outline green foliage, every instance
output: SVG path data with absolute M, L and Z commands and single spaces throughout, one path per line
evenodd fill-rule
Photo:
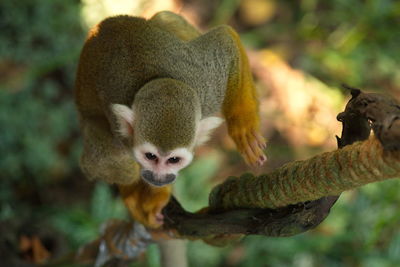
M 54 61 L 54 57 L 60 57 L 63 55 L 71 53 L 71 50 L 77 49 L 82 41 L 82 31 L 79 19 L 79 5 L 71 1 L 53 0 L 39 0 L 35 1 L 25 0 L 17 1 L 7 0 L 3 0 L 0 5 L 1 9 L 0 24 L 2 28 L 0 55 L 1 58 L 6 58 L 32 65 L 32 68 L 36 64 Z
M 161 266 L 160 261 L 161 258 L 158 246 L 156 245 L 158 244 L 151 244 L 148 248 L 146 252 L 146 256 L 147 262 L 146 266 L 149 267 L 159 267 Z
M 66 236 L 71 244 L 75 249 L 91 240 L 96 239 L 99 235 L 100 226 L 110 219 L 127 219 L 127 213 L 121 199 L 113 197 L 109 185 L 100 182 L 95 185 L 91 200 L 91 204 L 88 208 L 87 205 L 77 205 L 64 207 L 56 206 L 53 209 L 48 215 L 52 225 L 58 231 Z
M 83 36 L 79 21 L 75 20 L 79 13 L 79 6 L 71 4 L 65 1 L 11 1 L 7 0 L 0 3 L 0 24 L 2 28 L 2 33 L 0 41 L 0 64 L 5 66 L 5 79 L 0 87 L 0 125 L 7 130 L 0 133 L 0 151 L 7 151 L 2 157 L 0 164 L 1 176 L 11 179 L 34 179 L 41 182 L 56 174 L 76 169 L 77 165 L 76 150 L 79 146 L 72 143 L 65 144 L 77 131 L 77 118 L 71 98 L 72 94 L 74 70 Z M 60 151 L 62 146 L 67 146 L 65 151 Z
M 53 193 L 61 188 L 74 191 L 67 182 L 78 175 L 78 157 L 81 145 L 78 136 L 77 117 L 72 99 L 74 79 L 78 57 L 84 38 L 84 32 L 79 21 L 80 7 L 77 2 L 57 0 L 21 1 L 4 0 L 0 2 L 0 124 L 3 128 L 0 132 L 0 149 L 1 153 L 0 168 L 0 220 L 7 220 L 21 227 L 20 232 L 31 232 L 30 226 L 37 223 L 48 226 L 68 235 L 72 245 L 81 244 L 94 236 L 98 229 L 89 213 L 77 204 L 70 205 L 62 203 L 70 197 L 61 190 L 61 194 Z
M 182 170 L 176 183 L 174 187 L 174 192 L 178 199 L 185 209 L 193 212 L 202 208 L 208 205 L 208 195 L 212 187 L 211 179 L 216 173 L 218 169 L 219 161 L 217 154 L 210 154 L 205 157 L 199 157 L 190 165 L 186 169 Z
M 400 40 L 398 25 L 398 20 L 400 13 L 400 6 L 398 1 L 393 0 L 373 1 L 349 0 L 326 1 L 305 0 L 301 1 L 279 1 L 276 15 L 272 21 L 243 33 L 243 37 L 247 44 L 259 48 L 268 47 L 280 51 L 296 67 L 307 71 L 325 82 L 335 84 L 347 83 L 356 87 L 372 89 L 376 90 L 386 88 L 396 87 L 400 80 L 400 72 L 398 65 L 400 58 L 398 47 Z
M 78 139 L 74 138 L 77 134 L 77 118 L 72 101 L 73 80 L 78 53 L 83 40 L 83 32 L 76 17 L 79 16 L 79 6 L 65 1 L 42 0 L 38 1 L 16 1 L 6 0 L 0 2 L 0 66 L 2 74 L 0 88 L 0 124 L 3 129 L 0 133 L 0 149 L 1 153 L 0 168 L 0 201 L 1 218 L 6 219 L 19 214 L 18 210 L 29 204 L 18 201 L 18 196 L 14 194 L 18 187 L 28 187 L 35 186 L 29 190 L 46 191 L 45 185 L 56 179 L 62 179 L 77 171 L 77 158 L 79 147 Z

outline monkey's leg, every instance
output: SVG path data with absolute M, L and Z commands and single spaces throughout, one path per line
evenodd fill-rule
M 181 39 L 185 41 L 189 41 L 196 38 L 200 36 L 200 32 L 182 17 L 172 12 L 167 11 L 159 12 L 152 17 L 151 20 L 156 26 L 175 35 Z
M 105 181 L 109 183 L 115 183 L 119 185 L 120 191 L 125 204 L 133 218 L 146 226 L 155 227 L 160 226 L 162 221 L 161 210 L 168 202 L 170 195 L 170 187 L 152 187 L 144 183 L 140 178 L 140 174 L 139 165 L 134 161 L 130 151 L 117 140 L 113 136 L 109 128 L 108 121 L 102 117 L 82 119 L 82 129 L 84 140 L 84 149 L 81 161 L 81 167 L 86 176 L 91 180 L 97 179 Z
M 102 180 L 109 183 L 124 184 L 129 184 L 139 179 L 139 166 L 134 160 L 129 150 L 118 140 L 113 137 L 108 122 L 105 117 L 97 117 L 83 118 L 81 125 L 84 144 L 83 153 L 81 159 L 81 167 L 86 176 L 90 180 Z
M 247 163 L 253 165 L 261 165 L 266 161 L 266 157 L 263 151 L 266 147 L 266 143 L 260 132 L 257 92 L 254 85 L 250 68 L 245 50 L 241 43 L 239 36 L 232 28 L 226 27 L 228 32 L 235 44 L 237 51 L 234 66 L 229 74 L 228 82 L 228 86 L 225 99 L 223 106 L 223 113 L 226 119 L 229 133 L 238 147 L 239 152 L 243 155 Z

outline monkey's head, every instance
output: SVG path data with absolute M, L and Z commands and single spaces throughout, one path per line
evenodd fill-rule
M 130 139 L 132 144 L 132 154 L 142 167 L 141 178 L 153 186 L 163 186 L 171 183 L 176 179 L 178 172 L 192 161 L 194 148 L 208 140 L 210 132 L 221 124 L 222 119 L 218 117 L 201 118 L 201 108 L 199 99 L 194 90 L 182 82 L 171 79 L 164 78 L 151 81 L 142 87 L 136 95 L 132 107 L 118 104 L 112 105 L 112 110 L 117 119 L 120 134 L 124 137 Z

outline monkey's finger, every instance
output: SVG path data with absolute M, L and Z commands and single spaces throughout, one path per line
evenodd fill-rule
M 257 157 L 254 157 L 253 153 L 250 147 L 246 147 L 245 150 L 245 160 L 247 165 L 254 167 L 257 159 L 255 158 Z
M 258 159 L 257 154 L 256 156 L 250 146 L 246 146 L 245 149 L 245 151 L 247 159 L 247 164 L 248 164 L 253 167 L 255 167 Z
M 262 166 L 267 160 L 267 155 L 266 157 L 265 153 L 264 149 L 266 148 L 266 144 L 265 143 L 259 144 L 261 143 L 258 143 L 259 151 L 259 158 L 257 162 L 258 166 Z M 263 139 L 260 135 L 258 135 L 259 139 L 261 137 Z
M 257 151 L 260 152 L 257 155 L 257 159 L 255 163 L 255 164 L 257 167 L 261 167 L 267 160 L 267 157 L 262 150 Z
M 241 154 L 242 154 L 247 165 L 251 165 L 251 160 L 252 156 L 251 150 L 246 146 L 245 137 L 243 134 L 240 134 L 235 137 L 235 141 L 238 149 Z
M 263 152 L 261 151 L 257 156 L 257 161 L 256 159 L 255 165 L 258 167 L 260 167 L 266 162 L 267 158 Z
M 255 130 L 251 131 L 252 135 L 255 140 L 257 140 L 257 142 L 261 149 L 265 149 L 266 147 L 266 142 L 265 138 L 261 135 L 259 131 Z
M 240 133 L 234 134 L 232 136 L 240 153 L 241 153 L 247 165 L 252 166 L 256 163 L 257 159 L 257 157 L 253 152 L 248 143 L 248 139 L 245 131 L 241 131 Z
M 147 215 L 147 221 L 146 226 L 149 226 L 151 228 L 158 228 L 163 225 L 163 220 L 159 220 L 155 214 L 150 213 L 150 214 Z
M 253 133 L 253 135 L 257 141 L 261 149 L 265 149 L 266 147 L 266 141 L 264 137 L 257 131 L 254 130 L 252 133 Z
M 151 210 L 146 212 L 146 217 L 147 223 L 146 225 L 150 226 L 152 228 L 156 228 L 160 227 L 163 223 L 164 221 L 164 217 L 161 213 L 161 210 L 157 207 L 155 207 Z
M 252 132 L 251 135 L 252 136 L 248 138 L 253 140 L 250 143 L 251 149 L 252 149 L 254 154 L 258 159 L 257 158 L 257 163 L 258 165 L 262 165 L 266 160 L 266 157 L 262 148 L 262 147 L 258 141 L 255 137 L 256 136 L 254 132 Z
M 258 165 L 261 166 L 267 161 L 267 155 L 266 157 L 263 153 L 263 156 L 262 154 L 257 162 Z
M 263 154 L 263 148 L 261 144 L 254 138 L 254 135 L 250 135 L 252 136 L 249 136 L 249 140 L 252 140 L 248 143 L 250 143 L 251 148 L 254 152 L 254 154 L 258 155 Z
M 258 158 L 257 162 L 258 166 L 262 166 L 267 160 L 267 156 L 265 154 L 263 147 L 259 146 L 259 144 L 258 142 L 257 144 L 258 146 L 256 146 L 257 150 L 257 154 Z M 264 147 L 265 149 L 265 146 Z
M 257 160 L 257 155 L 253 148 L 250 141 L 250 144 L 249 142 L 250 138 L 249 137 L 245 132 L 243 132 L 240 137 L 241 146 L 243 147 L 248 162 L 246 162 L 250 165 L 254 165 Z
M 252 150 L 254 155 L 258 158 L 263 154 L 263 152 L 259 146 L 258 142 L 256 140 L 252 140 L 251 142 L 250 140 L 250 147 Z
M 164 214 L 163 216 L 161 212 L 159 212 L 155 214 L 155 218 L 156 222 L 162 225 L 164 222 Z
M 243 142 L 242 138 L 240 136 L 237 141 L 237 146 L 239 151 L 242 155 L 246 163 L 246 164 L 250 165 L 250 161 L 251 155 L 250 151 L 249 151 Z

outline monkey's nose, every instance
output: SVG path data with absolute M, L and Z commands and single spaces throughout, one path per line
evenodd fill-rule
M 159 175 L 155 175 L 152 171 L 148 170 L 142 170 L 141 175 L 142 179 L 151 185 L 160 187 L 171 183 L 176 179 L 176 175 L 174 174 Z
M 167 184 L 171 183 L 176 179 L 176 175 L 174 174 L 167 174 L 165 177 L 165 183 Z

